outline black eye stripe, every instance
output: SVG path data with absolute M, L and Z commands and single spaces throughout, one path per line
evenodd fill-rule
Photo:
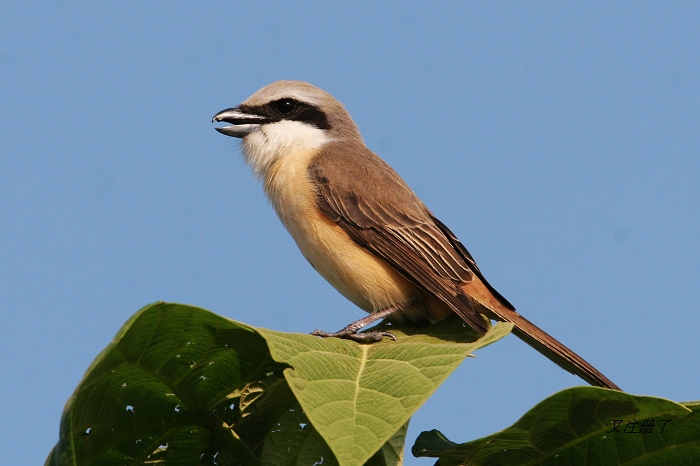
M 301 104 L 290 117 L 289 119 L 309 123 L 320 129 L 327 130 L 331 128 L 331 126 L 325 113 L 319 109 L 317 107 L 305 104 Z
M 291 98 L 285 98 L 276 100 L 264 105 L 257 106 L 241 105 L 238 107 L 242 112 L 262 116 L 268 119 L 272 122 L 276 122 L 286 120 L 298 121 L 308 123 L 320 129 L 327 130 L 332 128 L 326 114 L 317 107 Z M 293 102 L 293 110 L 288 113 L 284 113 L 280 110 L 280 106 L 286 107 L 290 104 L 282 103 L 286 101 Z

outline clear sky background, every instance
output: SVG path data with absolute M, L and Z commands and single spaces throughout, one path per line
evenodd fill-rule
M 240 155 L 238 141 L 215 132 L 210 117 L 277 79 L 302 79 L 324 88 L 344 103 L 360 127 L 368 146 L 390 163 L 443 222 L 465 243 L 490 281 L 528 318 L 575 350 L 627 391 L 679 400 L 699 399 L 700 308 L 700 5 L 696 2 L 507 2 L 141 2 L 4 1 L 0 18 L 0 359 L 0 456 L 5 465 L 40 465 L 57 440 L 61 410 L 89 364 L 133 312 L 157 299 L 194 304 L 248 324 L 286 331 L 335 330 L 364 315 L 311 269 L 279 222 Z M 583 384 L 511 335 L 467 360 L 414 416 L 407 441 L 409 448 L 420 431 L 437 428 L 454 441 L 468 441 L 507 427 L 541 399 L 566 387 Z M 407 454 L 408 465 L 433 464 Z

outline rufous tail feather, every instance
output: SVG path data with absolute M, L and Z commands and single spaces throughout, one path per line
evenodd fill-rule
M 591 385 L 618 390 L 622 389 L 578 355 L 515 311 L 504 306 L 476 275 L 472 282 L 463 285 L 462 290 L 484 308 L 479 310 L 492 319 L 500 321 L 514 323 L 513 333 L 539 352 L 564 369 L 580 377 Z

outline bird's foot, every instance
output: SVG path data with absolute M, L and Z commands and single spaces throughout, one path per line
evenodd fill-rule
M 340 331 L 331 333 L 319 330 L 315 330 L 310 334 L 324 338 L 332 337 L 346 339 L 362 343 L 369 343 L 380 342 L 384 337 L 388 337 L 395 341 L 398 339 L 390 332 L 375 331 L 358 333 L 360 329 L 378 320 L 386 317 L 404 308 L 403 306 L 393 305 L 373 313 L 348 325 Z
M 396 341 L 396 337 L 390 332 L 373 331 L 371 332 L 357 333 L 357 330 L 347 329 L 347 328 L 340 331 L 331 333 L 320 330 L 314 330 L 310 335 L 326 338 L 332 337 L 335 338 L 339 338 L 351 340 L 360 343 L 373 343 L 382 341 L 383 337 L 388 337 Z

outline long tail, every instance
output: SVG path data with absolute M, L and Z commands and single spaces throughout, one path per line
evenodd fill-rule
M 580 377 L 591 385 L 623 391 L 619 387 L 582 358 L 551 336 L 526 319 L 514 310 L 505 306 L 476 275 L 473 281 L 463 285 L 463 291 L 485 309 L 480 309 L 490 318 L 500 321 L 514 323 L 513 333 L 536 350 L 564 369 Z

